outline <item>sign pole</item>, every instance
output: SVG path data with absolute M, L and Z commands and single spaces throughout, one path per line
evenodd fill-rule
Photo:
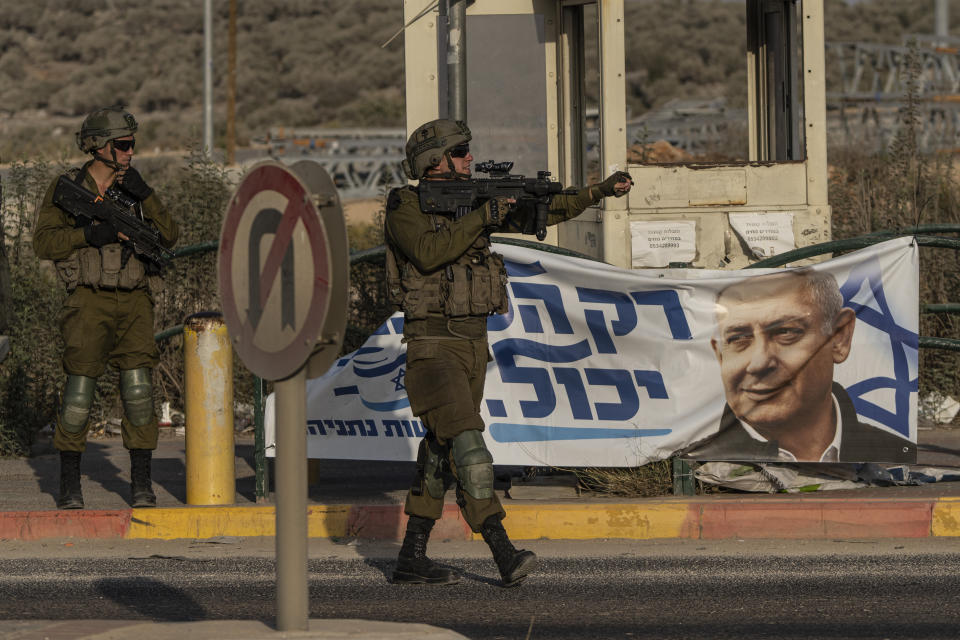
M 275 383 L 276 401 L 276 537 L 276 591 L 277 627 L 279 631 L 308 630 L 307 531 L 307 479 L 306 406 L 306 367 L 301 367 L 293 376 Z
M 244 174 L 227 207 L 221 232 L 218 259 L 218 280 L 225 322 L 238 355 L 251 372 L 261 378 L 276 381 L 275 479 L 276 523 L 276 624 L 278 631 L 305 631 L 309 628 L 307 486 L 306 378 L 322 376 L 337 357 L 345 332 L 349 291 L 349 264 L 346 226 L 335 185 L 328 173 L 317 163 L 299 164 L 296 173 L 273 161 L 258 163 Z

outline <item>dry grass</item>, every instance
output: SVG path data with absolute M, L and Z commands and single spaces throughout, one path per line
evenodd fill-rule
M 597 493 L 629 497 L 651 497 L 673 494 L 672 466 L 671 459 L 653 462 L 639 467 L 615 468 L 597 468 L 593 467 L 570 469 L 576 474 L 583 489 Z

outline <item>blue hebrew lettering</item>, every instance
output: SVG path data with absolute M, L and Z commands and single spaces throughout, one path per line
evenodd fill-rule
M 384 435 L 387 437 L 392 437 L 395 435 L 398 437 L 403 437 L 403 432 L 399 420 L 393 419 L 383 420 Z
M 615 336 L 625 336 L 637 326 L 637 315 L 635 306 L 626 294 L 619 292 L 577 287 L 578 299 L 583 302 L 600 303 L 613 305 L 617 317 L 610 322 Z M 593 337 L 598 353 L 616 353 L 615 345 L 607 330 L 604 310 L 587 309 L 584 314 L 589 329 Z
M 326 431 L 323 427 L 321 420 L 308 420 L 307 425 L 308 435 L 326 435 Z
M 350 435 L 353 435 L 358 432 L 360 436 L 367 436 L 363 420 L 351 420 L 346 422 L 347 427 L 350 431 Z
M 575 419 L 589 420 L 593 418 L 584 383 L 579 370 L 573 368 L 555 367 L 553 370 L 556 381 L 563 385 L 570 404 L 572 414 Z M 495 417 L 506 416 L 506 412 Z
M 486 401 L 488 411 L 492 417 L 506 417 L 507 414 L 504 402 L 502 400 L 488 399 Z
M 388 319 L 375 330 L 371 335 L 387 335 L 391 334 L 391 326 L 393 329 L 392 333 L 398 335 L 403 333 L 403 316 L 395 316 Z
M 513 278 L 537 276 L 547 272 L 538 260 L 528 264 L 520 263 L 508 260 L 504 260 L 505 266 L 509 277 Z
M 374 420 L 368 419 L 365 421 L 367 427 L 365 435 L 370 436 L 377 436 L 378 432 Z
M 910 394 L 918 392 L 918 378 L 910 379 L 910 370 L 918 370 L 919 336 L 896 322 L 885 296 L 880 265 L 875 258 L 854 267 L 845 283 L 840 287 L 845 306 L 855 310 L 858 322 L 864 322 L 887 335 L 894 366 L 894 378 L 880 376 L 868 378 L 850 386 L 847 390 L 858 414 L 887 426 L 909 438 Z M 891 412 L 862 397 L 866 394 L 877 389 L 894 389 L 895 411 Z M 858 295 L 864 288 L 870 299 L 861 302 Z
M 692 339 L 692 334 L 689 328 L 678 294 L 675 290 L 660 290 L 645 292 L 634 292 L 630 294 L 638 305 L 657 305 L 662 306 L 673 338 L 677 340 L 687 340 Z
M 426 430 L 422 425 L 421 421 L 417 420 L 413 420 L 412 423 L 414 435 L 418 437 L 422 437 L 426 435 Z
M 669 399 L 662 376 L 659 371 L 651 370 L 634 370 L 633 373 L 638 386 L 646 388 L 648 395 L 651 399 Z
M 517 263 L 505 259 L 505 264 L 509 278 L 530 277 L 546 273 L 546 271 L 538 261 L 530 264 Z M 508 310 L 505 314 L 493 315 L 488 318 L 487 325 L 488 332 L 493 332 L 506 330 L 512 323 L 515 315 L 514 305 L 512 300 L 508 298 Z
M 519 305 L 520 316 L 525 333 L 543 333 L 543 327 L 536 307 L 532 305 Z
M 594 404 L 598 419 L 605 420 L 628 420 L 636 414 L 639 408 L 639 398 L 629 372 L 625 370 L 613 369 L 602 369 L 586 368 L 585 373 L 589 384 L 593 386 L 613 386 L 617 391 L 620 401 L 616 403 L 604 403 L 598 402 Z
M 555 333 L 560 334 L 572 334 L 573 330 L 566 316 L 559 287 L 555 285 L 525 283 L 510 283 L 514 299 L 535 299 L 542 300 Z M 526 333 L 543 333 L 542 327 L 536 307 L 529 305 L 519 305 L 521 317 Z
M 520 404 L 523 415 L 528 418 L 542 418 L 553 412 L 556 406 L 556 397 L 553 386 L 546 369 L 539 367 L 520 367 L 516 365 L 515 357 L 522 356 L 548 363 L 569 363 L 585 358 L 591 353 L 588 341 L 584 340 L 569 346 L 556 346 L 541 344 L 527 339 L 503 339 L 492 346 L 495 357 L 503 383 L 528 384 L 533 386 L 537 401 L 521 400 Z

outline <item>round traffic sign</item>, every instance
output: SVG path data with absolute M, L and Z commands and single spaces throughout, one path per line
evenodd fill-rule
M 290 170 L 296 174 L 310 191 L 322 220 L 328 237 L 332 274 L 329 309 L 322 331 L 322 335 L 308 361 L 307 378 L 315 378 L 324 375 L 339 355 L 346 332 L 349 303 L 350 270 L 348 233 L 342 207 L 334 181 L 325 168 L 316 160 L 301 160 L 290 165 Z
M 238 355 L 251 372 L 265 379 L 278 380 L 296 373 L 308 359 L 323 328 L 330 299 L 331 279 L 330 249 L 324 225 L 306 189 L 297 176 L 279 163 L 263 161 L 246 172 L 228 204 L 221 232 L 218 260 L 218 278 L 225 323 Z

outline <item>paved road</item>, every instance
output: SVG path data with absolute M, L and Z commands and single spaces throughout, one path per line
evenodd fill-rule
M 570 638 L 960 638 L 960 559 L 955 540 L 866 541 L 582 542 L 539 541 L 526 545 L 542 555 L 542 568 L 523 585 L 512 590 L 496 587 L 495 570 L 481 542 L 431 543 L 431 555 L 464 571 L 463 582 L 449 587 L 395 586 L 387 582 L 397 545 L 310 541 L 310 616 L 316 618 L 354 618 L 425 623 L 454 630 L 474 639 L 515 638 L 565 639 Z M 202 541 L 0 543 L 0 638 L 14 619 L 116 618 L 156 620 L 250 619 L 273 620 L 274 577 L 272 539 Z

